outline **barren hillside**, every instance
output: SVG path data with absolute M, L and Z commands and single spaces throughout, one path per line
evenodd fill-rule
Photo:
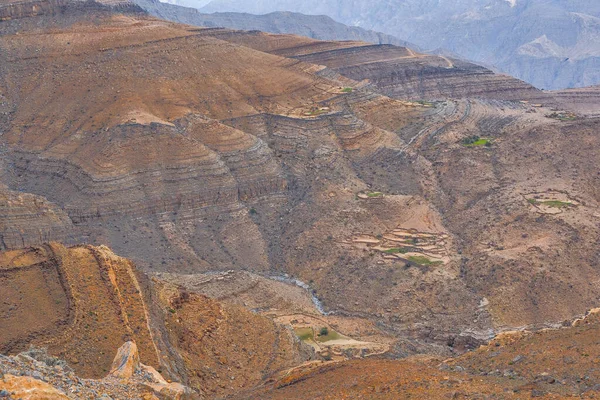
M 54 239 L 66 239 L 106 245 L 135 260 L 147 270 L 194 273 L 242 268 L 264 273 L 287 273 L 310 284 L 328 311 L 379 320 L 393 333 L 442 344 L 455 337 L 473 344 L 502 329 L 524 325 L 553 323 L 578 314 L 595 305 L 595 252 L 596 178 L 586 165 L 595 149 L 595 120 L 568 116 L 515 99 L 535 101 L 543 94 L 512 79 L 466 69 L 460 79 L 449 65 L 436 67 L 440 74 L 422 80 L 442 101 L 405 101 L 423 93 L 410 74 L 388 76 L 388 70 L 401 71 L 433 63 L 452 62 L 394 47 L 315 41 L 297 37 L 186 27 L 135 14 L 116 14 L 100 6 L 80 5 L 58 18 L 44 16 L 3 21 L 0 39 L 6 112 L 2 140 L 5 156 L 2 178 L 8 189 L 41 197 L 20 196 L 27 209 L 49 208 L 39 232 L 29 228 L 14 232 L 20 219 L 7 213 L 12 229 L 4 246 L 22 246 Z M 440 250 L 417 244 L 420 234 L 441 237 Z M 566 205 L 544 212 L 535 199 Z M 462 144 L 471 136 L 483 137 L 488 146 Z M 402 230 L 410 230 L 412 238 L 393 237 Z M 480 98 L 451 99 L 451 92 Z
M 476 351 L 454 359 L 414 358 L 401 361 L 379 360 L 368 360 L 352 361 L 324 366 L 300 369 L 291 372 L 286 377 L 255 392 L 244 394 L 238 398 L 282 399 L 301 398 L 339 399 L 392 399 L 403 398 L 426 399 L 461 398 L 505 398 L 524 399 L 537 398 L 552 399 L 573 398 L 597 398 L 598 384 L 598 372 L 594 365 L 597 358 L 598 315 L 594 313 L 570 326 L 536 333 L 514 332 L 502 336 Z
M 99 379 L 114 373 L 114 356 L 125 342 L 134 342 L 139 350 L 139 361 L 156 369 L 166 377 L 184 383 L 201 396 L 221 396 L 252 388 L 272 375 L 314 358 L 314 353 L 282 325 L 239 306 L 223 304 L 157 279 L 147 280 L 130 261 L 117 256 L 105 247 L 79 246 L 68 248 L 56 243 L 0 253 L 0 291 L 3 301 L 0 310 L 0 354 L 15 354 L 34 346 L 47 349 L 49 354 L 62 360 L 82 378 Z M 1 372 L 12 374 L 10 365 L 3 365 L 0 359 Z
M 47 347 L 85 377 L 103 377 L 120 345 L 129 340 L 137 342 L 142 362 L 209 397 L 250 393 L 258 385 L 310 360 L 338 362 L 352 357 L 458 356 L 509 330 L 555 328 L 599 305 L 598 252 L 600 189 L 596 165 L 599 121 L 585 99 L 594 89 L 549 94 L 477 66 L 441 56 L 423 55 L 406 48 L 180 25 L 150 17 L 133 6 L 114 2 L 12 3 L 3 0 L 0 14 L 0 154 L 0 240 L 5 317 L 10 323 L 0 325 L 1 352 L 18 353 L 32 343 Z M 410 374 L 430 374 L 430 367 L 417 366 Z M 473 392 L 498 389 L 485 383 Z M 56 240 L 75 247 L 45 244 Z M 143 274 L 133 272 L 133 262 Z

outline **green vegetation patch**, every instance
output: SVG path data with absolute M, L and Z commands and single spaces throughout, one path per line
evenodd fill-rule
M 482 146 L 490 147 L 492 144 L 491 140 L 490 140 L 486 138 L 482 138 L 476 135 L 472 136 L 462 139 L 461 143 L 465 146 L 471 147 Z
M 443 263 L 442 261 L 433 261 L 428 258 L 424 256 L 409 256 L 409 261 L 416 263 L 420 265 L 424 265 L 428 266 L 444 264 Z
M 554 208 L 561 208 L 568 207 L 572 205 L 574 205 L 570 202 L 566 202 L 555 200 L 548 200 L 550 201 L 545 201 L 541 203 L 544 205 Z
M 351 93 L 353 92 L 353 88 L 351 87 L 346 87 L 342 89 L 342 92 L 345 93 Z
M 382 192 L 368 192 L 366 195 L 369 197 L 373 198 L 378 197 L 384 196 Z
M 552 200 L 540 201 L 536 199 L 528 199 L 528 202 L 533 205 L 543 205 L 548 207 L 562 209 L 573 205 L 573 203 L 569 202 L 565 202 L 557 200 Z
M 295 334 L 297 335 L 299 339 L 303 341 L 314 340 L 314 333 L 312 328 L 308 327 L 304 328 L 298 328 L 294 330 Z
M 385 249 L 384 253 L 393 254 L 406 254 L 409 250 L 405 248 L 391 248 L 386 250 Z
M 546 117 L 559 120 L 562 121 L 570 121 L 578 119 L 576 118 L 578 117 L 574 114 L 570 113 L 560 113 L 554 112 L 550 114 L 546 116 Z
M 320 334 L 315 338 L 319 342 L 325 342 L 335 340 L 343 338 L 340 334 L 335 331 L 331 329 L 327 329 L 326 334 L 321 334 L 326 332 L 322 328 Z
M 329 110 L 324 108 L 312 108 L 309 112 L 304 115 L 313 116 L 318 116 L 326 113 L 330 111 Z

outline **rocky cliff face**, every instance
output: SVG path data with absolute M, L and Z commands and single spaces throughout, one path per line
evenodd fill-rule
M 5 189 L 0 191 L 0 249 L 4 250 L 18 248 L 35 243 L 41 244 L 53 240 L 59 240 L 73 243 L 83 238 L 77 238 L 72 222 L 67 214 L 56 205 L 48 202 L 45 198 L 26 193 L 19 193 Z
M 0 21 L 5 20 L 16 19 L 51 13 L 59 12 L 61 6 L 63 6 L 68 2 L 60 0 L 43 0 L 39 1 L 3 1 L 0 5 Z

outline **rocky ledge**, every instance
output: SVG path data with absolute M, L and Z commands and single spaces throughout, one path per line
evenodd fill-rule
M 24 400 L 43 399 L 52 400 L 75 399 L 100 399 L 104 400 L 115 399 L 125 400 L 194 399 L 193 392 L 188 388 L 178 383 L 167 382 L 154 368 L 140 363 L 137 345 L 133 342 L 126 342 L 118 351 L 114 359 L 110 373 L 102 379 L 81 379 L 61 360 L 48 354 L 45 349 L 33 347 L 15 356 L 0 356 L 0 397 L 17 398 Z

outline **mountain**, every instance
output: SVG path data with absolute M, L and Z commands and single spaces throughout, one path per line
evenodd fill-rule
M 210 0 L 167 0 L 163 2 L 163 3 L 181 6 L 186 7 L 202 7 L 210 3 Z
M 355 41 L 323 41 L 300 36 L 184 25 L 154 18 L 132 4 L 115 1 L 40 0 L 12 2 L 0 1 L 0 320 L 0 392 L 30 385 L 51 392 L 40 380 L 72 398 L 100 396 L 145 398 L 294 398 L 303 391 L 307 397 L 383 397 L 490 396 L 512 391 L 516 397 L 584 395 L 596 386 L 595 313 L 576 321 L 598 305 L 600 183 L 596 166 L 600 121 L 593 111 L 598 95 L 596 88 L 546 93 L 516 79 L 446 55 L 424 54 L 409 48 Z M 129 379 L 111 373 L 127 366 Z
M 409 46 L 418 50 L 418 46 L 409 43 L 392 36 L 377 32 L 366 30 L 359 27 L 350 27 L 337 22 L 326 16 L 311 16 L 299 13 L 281 12 L 275 12 L 264 15 L 255 15 L 244 13 L 220 13 L 204 14 L 193 8 L 186 8 L 171 4 L 167 4 L 158 0 L 135 0 L 136 4 L 153 16 L 175 22 L 207 27 L 223 27 L 241 30 L 256 30 L 274 33 L 290 33 L 322 40 L 352 40 L 380 44 L 390 44 L 398 46 Z
M 423 1 L 419 0 L 373 1 L 354 0 L 350 3 L 337 0 L 295 2 L 287 0 L 263 1 L 214 0 L 202 9 L 203 12 L 228 11 L 247 12 L 259 14 L 284 10 L 312 14 L 325 14 L 343 23 L 384 32 L 414 43 L 427 50 L 444 48 L 472 61 L 494 66 L 504 72 L 544 89 L 558 89 L 594 85 L 600 83 L 600 48 L 598 43 L 600 10 L 596 1 L 575 2 L 566 0 L 518 0 L 513 2 L 504 0 L 461 0 Z

